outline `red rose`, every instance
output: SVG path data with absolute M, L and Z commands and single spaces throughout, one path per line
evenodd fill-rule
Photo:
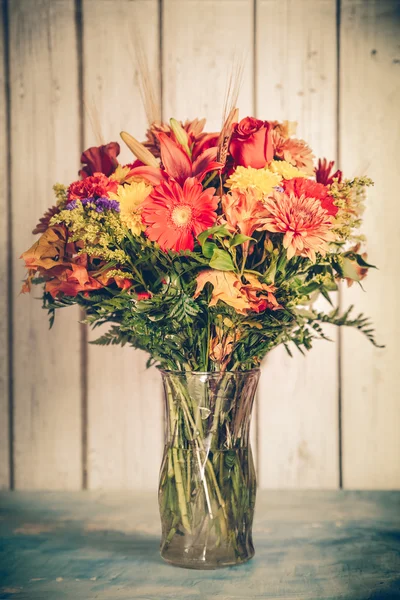
M 319 199 L 322 207 L 327 211 L 329 215 L 336 216 L 338 208 L 334 203 L 334 198 L 330 196 L 325 185 L 311 180 L 299 177 L 297 177 L 290 180 L 283 181 L 282 185 L 286 193 L 292 192 L 298 197 L 303 195 L 306 197 Z
M 120 145 L 116 142 L 111 142 L 111 143 L 97 147 L 91 147 L 82 153 L 81 158 L 81 162 L 84 166 L 79 172 L 79 174 L 83 179 L 92 175 L 95 173 L 102 173 L 107 176 L 110 176 L 115 170 L 118 164 L 117 156 L 120 154 Z
M 259 169 L 265 167 L 267 163 L 273 160 L 273 148 L 270 123 L 256 119 L 252 117 L 248 117 L 243 119 L 235 125 L 230 144 L 230 152 L 237 165 Z
M 108 197 L 108 192 L 116 192 L 118 188 L 118 182 L 111 180 L 101 173 L 95 173 L 95 174 L 82 180 L 74 182 L 68 187 L 68 201 L 79 199 L 98 197 Z

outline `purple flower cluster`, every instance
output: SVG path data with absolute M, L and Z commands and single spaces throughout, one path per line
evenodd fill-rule
M 96 198 L 86 198 L 79 200 L 83 206 L 90 205 L 88 206 L 96 211 L 96 212 L 101 213 L 105 210 L 113 210 L 116 212 L 120 212 L 120 203 L 116 200 L 111 200 L 105 197 Z M 69 202 L 65 208 L 68 210 L 72 210 L 76 208 L 77 204 L 77 200 L 73 200 Z

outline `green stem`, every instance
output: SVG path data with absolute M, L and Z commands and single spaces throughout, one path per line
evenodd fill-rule
M 189 520 L 188 516 L 186 499 L 183 485 L 182 474 L 179 461 L 178 452 L 178 448 L 172 448 L 173 459 L 174 467 L 175 479 L 177 490 L 179 507 L 182 520 L 182 524 L 189 534 L 191 533 L 191 529 Z
M 187 464 L 186 468 L 187 474 L 187 489 L 186 494 L 188 501 L 189 502 L 190 502 L 191 494 L 191 455 L 190 451 L 187 451 Z
M 180 385 L 180 396 L 183 409 L 195 435 L 195 437 L 193 436 L 191 441 L 194 441 L 205 460 L 206 465 L 206 469 L 210 476 L 220 505 L 222 509 L 222 512 L 226 522 L 227 518 L 225 503 L 222 497 L 212 465 L 208 459 L 206 450 L 204 446 L 203 441 L 199 436 L 199 432 L 196 427 L 196 425 L 190 412 L 186 399 L 185 392 Z M 227 531 L 225 522 L 222 527 Z M 205 487 L 207 483 L 204 481 Z

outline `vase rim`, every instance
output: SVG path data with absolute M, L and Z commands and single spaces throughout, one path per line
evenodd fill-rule
M 157 367 L 159 371 L 163 374 L 172 375 L 181 375 L 183 376 L 189 374 L 202 376 L 206 375 L 211 376 L 218 376 L 228 374 L 238 376 L 253 373 L 251 372 L 258 373 L 262 370 L 258 367 L 242 371 L 236 371 L 238 370 L 233 371 L 229 370 L 225 371 L 190 371 L 172 370 L 164 369 L 160 367 Z

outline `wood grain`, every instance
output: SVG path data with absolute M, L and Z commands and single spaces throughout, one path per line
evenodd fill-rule
M 346 0 L 342 3 L 341 38 L 340 153 L 342 167 L 349 176 L 368 174 L 375 182 L 375 186 L 368 194 L 363 228 L 367 236 L 369 261 L 378 266 L 380 270 L 372 271 L 363 284 L 365 292 L 356 285 L 349 289 L 343 289 L 343 306 L 355 303 L 356 309 L 371 316 L 380 342 L 387 346 L 382 350 L 376 349 L 355 331 L 343 331 L 342 365 L 344 486 L 354 488 L 400 488 L 400 421 L 398 376 L 400 321 L 398 306 L 400 287 L 398 275 L 398 256 L 400 249 L 400 206 L 398 196 L 398 167 L 400 140 L 399 108 L 400 104 L 400 4 L 394 0 L 358 2 Z
M 337 345 L 319 340 L 305 358 L 294 347 L 295 358 L 290 359 L 283 348 L 276 349 L 266 358 L 261 379 L 259 407 L 260 486 L 270 488 L 309 487 L 334 488 L 338 486 L 338 425 L 337 421 L 338 391 Z M 300 3 L 287 0 L 257 0 L 256 58 L 257 117 L 267 119 L 286 119 L 299 122 L 298 135 L 310 144 L 317 156 L 336 157 L 336 102 L 337 86 L 336 63 L 336 4 L 334 0 L 305 0 Z M 327 333 L 335 340 L 336 331 L 327 329 Z
M 39 301 L 32 297 L 20 295 L 20 289 L 25 270 L 19 257 L 34 241 L 31 231 L 39 218 L 52 203 L 52 184 L 57 181 L 68 183 L 75 175 L 78 163 L 78 109 L 76 44 L 73 0 L 36 0 L 32 11 L 32 3 L 21 0 L 13 0 L 9 5 L 10 35 L 11 135 L 12 168 L 11 179 L 12 199 L 13 281 L 14 341 L 15 483 L 17 488 L 75 489 L 81 486 L 80 446 L 80 362 L 78 312 L 74 310 L 62 311 L 57 317 L 53 330 L 49 331 L 48 318 Z M 34 295 L 38 297 L 41 291 L 37 288 Z
M 80 600 L 130 600 L 134 598 L 150 600 L 211 600 L 215 598 L 226 600 L 329 600 L 338 599 L 365 600 L 369 598 L 396 600 L 400 599 L 400 541 L 397 533 L 400 527 L 400 492 L 259 491 L 258 495 L 254 531 L 255 557 L 248 563 L 233 568 L 208 571 L 173 568 L 161 560 L 159 553 L 160 526 L 156 493 L 51 493 L 47 494 L 7 493 L 0 494 L 0 534 L 3 541 L 0 565 L 0 597 L 8 600 L 12 598 Z
M 0 489 L 6 489 L 10 487 L 9 424 L 9 356 L 10 352 L 9 343 L 9 263 L 10 257 L 9 204 L 8 141 L 7 128 L 7 92 L 6 87 L 8 83 L 6 79 L 6 22 L 2 20 L 0 27 L 0 131 L 4 133 L 0 137 L 0 180 L 2 184 L 0 190 L 0 212 L 2 216 L 0 220 L 0 352 Z M 0 3 L 2 17 L 5 17 L 5 0 Z
M 101 347 L 89 346 L 88 353 L 88 485 L 90 489 L 106 488 L 156 489 L 162 453 L 163 412 L 160 374 L 154 369 L 146 370 L 146 353 L 125 347 Z M 85 123 L 85 147 L 99 144 L 99 135 L 106 141 L 119 141 L 119 132 L 124 129 L 139 139 L 143 139 L 147 124 L 139 90 L 135 52 L 136 42 L 134 37 L 139 31 L 153 79 L 155 90 L 159 92 L 159 41 L 158 4 L 156 0 L 119 0 L 112 2 L 105 0 L 83 0 L 84 59 L 84 96 L 87 109 Z M 127 148 L 122 147 L 121 162 L 133 162 L 133 156 Z M 94 340 L 102 331 L 97 330 L 89 336 Z M 96 130 L 96 123 L 101 124 L 101 131 Z
M 171 117 L 182 120 L 207 117 L 206 131 L 217 131 L 221 128 L 225 96 L 229 77 L 237 64 L 242 64 L 244 68 L 241 86 L 237 104 L 241 117 L 254 114 L 253 47 L 254 41 L 253 20 L 253 2 L 249 0 L 163 0 L 163 35 L 162 39 L 163 69 L 163 118 L 168 121 Z M 257 465 L 257 402 L 253 410 L 251 429 L 251 441 L 254 458 Z

